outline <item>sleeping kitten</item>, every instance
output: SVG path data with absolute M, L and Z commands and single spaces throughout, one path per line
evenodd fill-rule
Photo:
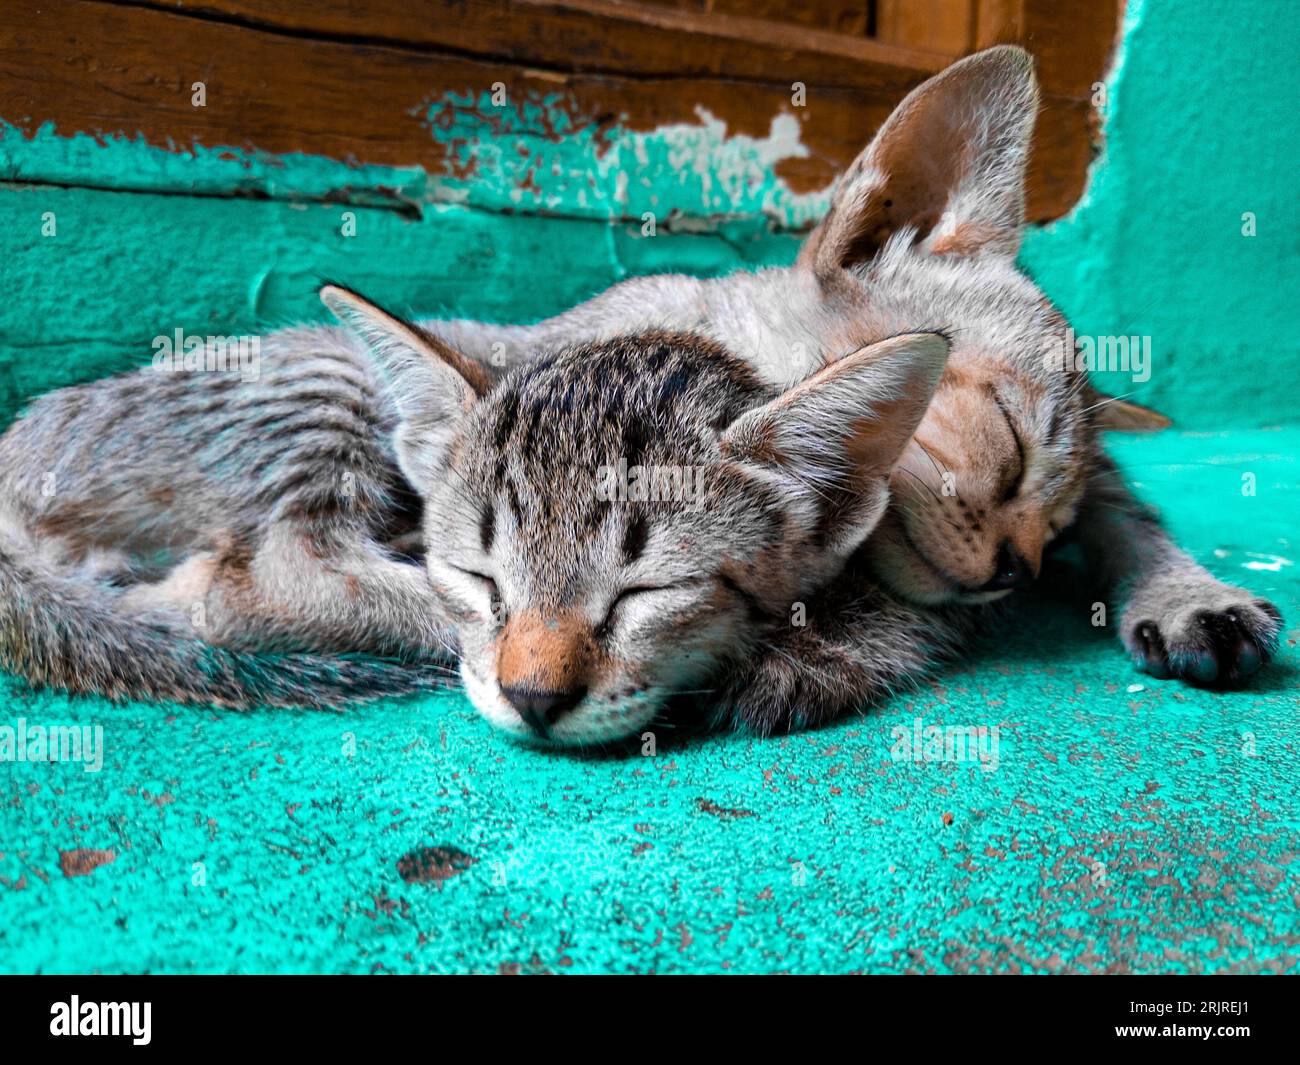
M 1100 444 L 1100 431 L 1160 428 L 1168 419 L 1134 404 L 1101 396 L 1063 355 L 1070 335 L 1065 318 L 1014 264 L 1024 226 L 1024 172 L 1038 99 L 1031 58 L 1022 49 L 1004 45 L 961 60 L 910 93 L 844 175 L 827 216 L 808 239 L 795 266 L 703 280 L 671 274 L 630 280 L 559 316 L 532 326 L 499 326 L 467 321 L 423 323 L 487 366 L 511 365 L 549 347 L 650 327 L 701 331 L 745 358 L 764 380 L 781 388 L 815 370 L 825 359 L 904 330 L 942 330 L 952 338 L 952 353 L 931 407 L 892 478 L 893 503 L 861 562 L 876 579 L 914 603 L 932 606 L 986 603 L 1006 596 L 1038 576 L 1044 548 L 1070 529 L 1082 545 L 1095 596 L 1118 607 L 1116 631 L 1139 669 L 1196 683 L 1234 683 L 1256 671 L 1276 651 L 1281 618 L 1272 603 L 1219 581 L 1177 547 L 1129 491 Z M 759 728 L 780 727 L 794 699 L 806 719 L 820 720 L 889 688 L 912 672 L 919 648 L 893 662 L 875 654 L 858 663 L 870 631 L 848 632 L 845 617 L 829 617 L 823 640 L 816 626 L 786 631 L 758 661 L 750 685 L 740 678 L 734 697 Z
M 780 395 L 716 344 L 685 334 L 652 333 L 585 346 L 532 362 L 492 386 L 477 365 L 346 290 L 330 286 L 321 295 L 352 333 L 320 328 L 279 334 L 265 345 L 260 379 L 196 372 L 171 375 L 148 369 L 42 397 L 0 441 L 0 663 L 32 680 L 72 690 L 238 706 L 333 703 L 414 689 L 441 679 L 430 659 L 456 651 L 470 701 L 497 727 L 563 744 L 598 742 L 637 732 L 676 694 L 697 689 L 744 655 L 843 568 L 885 511 L 890 471 L 919 423 L 944 367 L 948 343 L 933 333 L 898 336 L 847 354 Z M 395 549 L 411 550 L 411 497 L 419 499 L 418 564 Z M 356 657 L 357 652 L 415 658 L 415 665 Z

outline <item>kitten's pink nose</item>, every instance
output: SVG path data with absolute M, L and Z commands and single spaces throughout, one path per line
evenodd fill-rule
M 548 738 L 550 729 L 561 716 L 575 707 L 587 695 L 587 688 L 582 686 L 562 691 L 550 691 L 522 686 L 502 687 L 502 693 L 532 731 L 542 738 Z

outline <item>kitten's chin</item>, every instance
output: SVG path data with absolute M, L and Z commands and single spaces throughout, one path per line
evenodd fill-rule
M 971 589 L 952 578 L 914 545 L 900 519 L 890 515 L 869 542 L 867 557 L 872 573 L 886 588 L 907 601 L 923 606 L 978 605 L 990 603 L 1009 596 L 1013 590 L 982 591 Z
M 922 554 L 908 543 L 901 530 L 880 528 L 871 539 L 867 551 L 867 560 L 873 576 L 890 591 L 909 602 L 929 606 L 938 606 L 963 602 L 961 586 L 944 578 Z
M 966 605 L 978 605 L 991 603 L 1012 595 L 1013 589 L 1002 589 L 1004 590 L 982 592 L 966 591 L 959 590 L 950 602 Z

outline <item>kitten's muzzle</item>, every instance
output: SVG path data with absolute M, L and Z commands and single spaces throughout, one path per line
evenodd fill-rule
M 584 685 L 561 691 L 546 690 L 525 686 L 501 687 L 502 695 L 518 713 L 525 724 L 538 736 L 543 739 L 549 738 L 550 729 L 562 716 L 578 705 L 587 694 L 588 688 Z
M 1033 582 L 1035 567 L 1008 541 L 1003 541 L 1000 545 L 995 564 L 994 574 L 991 579 L 978 588 L 967 590 L 978 592 L 995 592 L 1007 590 L 1028 588 Z

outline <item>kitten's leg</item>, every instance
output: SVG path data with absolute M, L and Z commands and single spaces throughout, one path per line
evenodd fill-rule
M 717 698 L 719 714 L 762 735 L 821 724 L 843 713 L 859 710 L 895 691 L 909 687 L 946 658 L 951 657 L 974 632 L 980 612 L 969 608 L 934 609 L 905 604 L 872 587 L 862 573 L 846 573 L 839 586 L 858 589 L 857 593 L 829 591 L 806 606 L 805 624 L 801 626 L 780 622 L 771 628 L 750 657 L 736 665 Z
M 1255 672 L 1277 652 L 1282 616 L 1271 602 L 1218 580 L 1172 542 L 1155 518 L 1132 494 L 1112 460 L 1103 457 L 1103 466 L 1092 476 L 1076 526 L 1089 574 L 1099 580 L 1101 590 L 1119 610 L 1119 635 L 1138 667 L 1158 678 L 1177 677 L 1200 684 L 1233 683 Z
M 336 529 L 325 535 L 287 523 L 271 527 L 252 556 L 240 545 L 231 546 L 218 560 L 210 602 L 218 626 L 226 616 L 251 617 L 252 638 L 259 642 L 291 642 L 314 649 L 367 651 L 382 654 L 450 654 L 450 629 L 422 567 L 394 561 L 366 536 Z
M 119 601 L 121 607 L 131 612 L 164 611 L 182 611 L 198 617 L 195 607 L 205 603 L 211 587 L 216 558 L 212 552 L 201 552 L 187 558 L 176 566 L 160 581 L 133 585 L 124 592 Z
M 232 537 L 219 550 L 191 556 L 161 582 L 137 587 L 124 595 L 122 604 L 131 609 L 170 609 L 185 613 L 206 641 L 225 646 L 391 654 L 452 655 L 450 630 L 421 567 L 395 562 L 364 536 L 344 530 L 332 530 L 328 537 L 309 535 L 301 526 L 283 524 L 272 527 L 256 546 Z

